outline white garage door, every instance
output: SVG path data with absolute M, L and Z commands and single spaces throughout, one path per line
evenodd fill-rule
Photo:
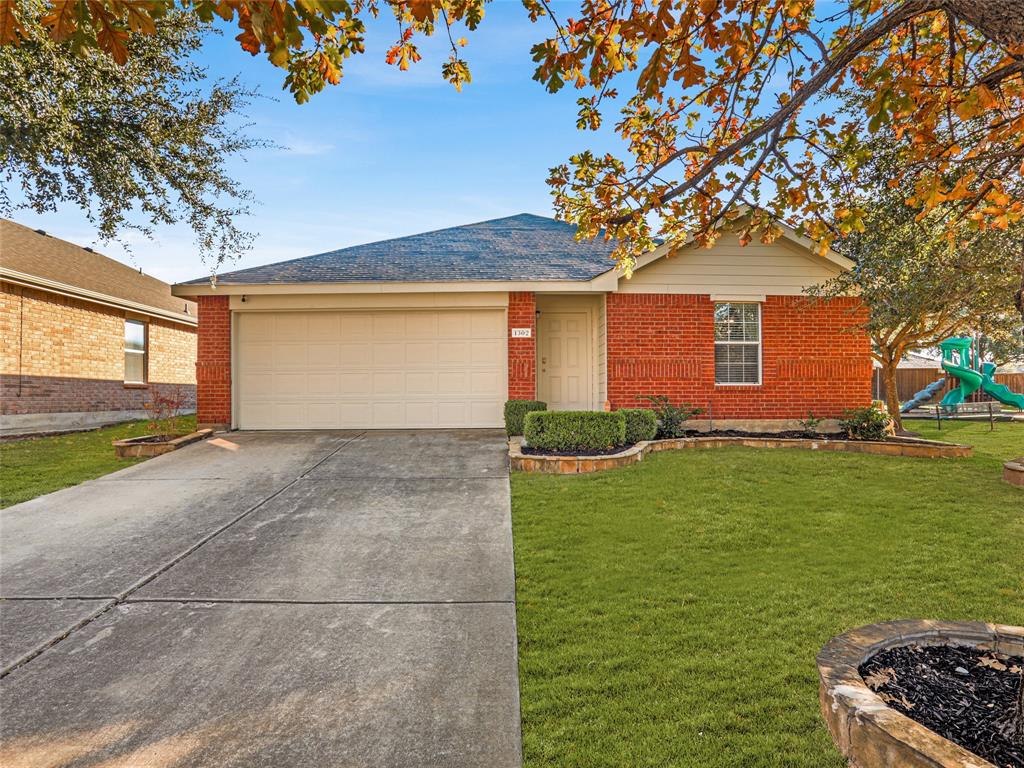
M 237 317 L 238 427 L 245 429 L 494 427 L 502 425 L 501 410 L 506 390 L 505 318 L 503 309 L 439 311 L 297 312 L 240 313 Z

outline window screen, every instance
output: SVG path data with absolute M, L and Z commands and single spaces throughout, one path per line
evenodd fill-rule
M 125 372 L 124 379 L 126 383 L 145 383 L 147 370 L 146 358 L 147 348 L 147 336 L 145 323 L 133 320 L 125 320 Z
M 752 303 L 717 303 L 715 307 L 715 384 L 760 384 L 761 337 L 760 332 L 760 305 Z

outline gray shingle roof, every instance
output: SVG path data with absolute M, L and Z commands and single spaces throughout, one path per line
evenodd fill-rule
M 292 260 L 218 275 L 217 284 L 263 284 L 396 281 L 419 282 L 468 280 L 493 280 L 498 281 L 589 280 L 615 266 L 609 257 L 615 244 L 601 239 L 579 242 L 574 240 L 575 226 L 530 213 L 513 216 L 346 248 Z M 204 277 L 187 284 L 201 284 L 209 279 Z

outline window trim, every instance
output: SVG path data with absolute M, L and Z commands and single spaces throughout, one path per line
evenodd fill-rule
M 715 366 L 714 383 L 715 387 L 758 387 L 763 386 L 763 307 L 761 302 L 753 301 L 716 301 L 713 305 L 713 311 L 722 305 L 752 305 L 757 307 L 758 339 L 756 343 L 757 347 L 757 382 L 719 382 L 717 378 L 717 366 Z M 715 320 L 713 315 L 713 324 L 712 331 L 714 348 L 720 344 L 727 345 L 749 345 L 756 342 L 742 341 L 720 341 L 714 337 Z
M 136 318 L 127 317 L 123 319 L 125 332 L 130 323 L 141 325 L 143 330 L 143 350 L 129 350 L 125 344 L 123 351 L 125 356 L 124 377 L 124 385 L 130 388 L 147 387 L 149 375 L 148 367 L 149 359 L 149 323 Z M 138 381 L 128 380 L 127 355 L 142 355 L 142 380 Z

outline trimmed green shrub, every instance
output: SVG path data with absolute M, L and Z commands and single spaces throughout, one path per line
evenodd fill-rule
M 631 444 L 643 441 L 653 440 L 657 433 L 658 425 L 656 413 L 650 409 L 620 409 L 619 411 L 625 416 L 626 422 L 625 442 Z
M 548 408 L 545 402 L 533 400 L 507 400 L 504 407 L 504 417 L 506 433 L 510 437 L 524 434 L 524 419 L 527 413 L 534 411 L 544 411 Z
M 840 425 L 847 437 L 854 440 L 884 440 L 891 430 L 891 420 L 888 413 L 873 405 L 871 406 L 845 410 Z
M 621 411 L 612 412 L 594 411 L 534 411 L 526 414 L 524 434 L 529 448 L 570 453 L 578 453 L 590 450 L 605 450 L 625 443 L 626 418 Z

